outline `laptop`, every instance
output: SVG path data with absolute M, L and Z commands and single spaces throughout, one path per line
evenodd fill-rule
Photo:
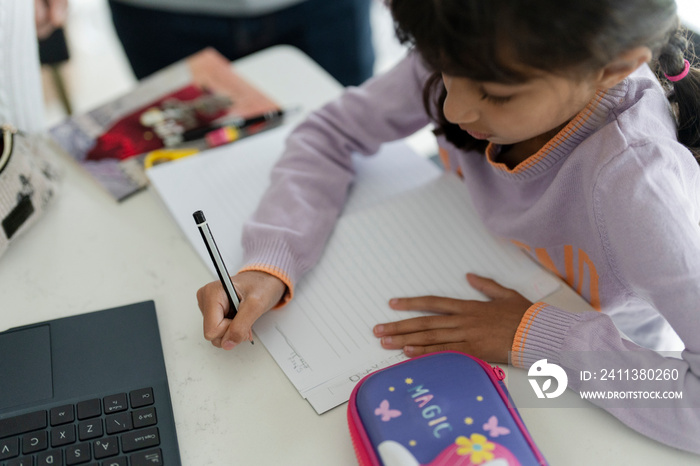
M 181 465 L 171 401 L 154 303 L 149 301 L 53 320 L 11 329 L 0 333 L 0 466 L 70 466 L 74 465 L 127 466 Z

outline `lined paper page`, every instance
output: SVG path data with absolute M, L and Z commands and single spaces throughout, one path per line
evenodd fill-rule
M 467 284 L 465 274 L 471 272 L 493 278 L 534 301 L 555 290 L 557 282 L 512 245 L 495 240 L 485 229 L 471 206 L 466 188 L 454 175 L 448 174 L 385 203 L 342 217 L 319 263 L 297 286 L 295 298 L 284 311 L 267 313 L 255 326 L 256 333 L 298 389 L 320 413 L 347 400 L 353 385 L 368 368 L 378 368 L 401 359 L 400 355 L 383 350 L 372 333 L 372 327 L 378 323 L 422 315 L 418 312 L 392 311 L 387 303 L 391 297 L 434 295 L 466 299 L 486 299 Z

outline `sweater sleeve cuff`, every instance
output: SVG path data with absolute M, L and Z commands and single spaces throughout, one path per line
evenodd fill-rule
M 286 243 L 277 241 L 263 241 L 249 244 L 246 250 L 244 264 L 239 270 L 239 272 L 248 271 L 261 271 L 277 277 L 286 285 L 287 289 L 284 295 L 280 301 L 273 309 L 278 309 L 286 305 L 293 298 L 294 292 L 294 287 L 298 273 L 299 268 L 294 256 L 290 251 Z
M 527 368 L 540 359 L 547 359 L 551 361 L 557 361 L 562 347 L 563 341 L 570 328 L 576 320 L 576 315 L 549 305 L 543 302 L 539 302 L 532 305 L 523 316 L 515 335 L 511 350 L 511 364 L 516 367 Z
M 288 275 L 282 270 L 276 267 L 265 264 L 250 264 L 240 269 L 239 272 L 252 271 L 261 271 L 269 274 L 281 280 L 286 286 L 286 290 L 280 301 L 271 309 L 279 309 L 285 306 L 293 297 L 294 289 Z

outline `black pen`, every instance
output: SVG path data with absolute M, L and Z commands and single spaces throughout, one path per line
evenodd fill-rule
M 238 296 L 219 250 L 203 213 L 200 209 L 192 214 L 200 232 L 210 256 L 214 264 L 216 271 L 225 291 L 229 301 L 229 311 L 225 318 L 233 319 L 236 316 L 240 302 Z M 254 344 L 253 340 L 250 342 Z
M 247 118 L 235 118 L 223 123 L 222 126 L 233 126 L 237 128 L 246 128 L 256 124 L 279 119 L 285 115 L 285 111 L 281 109 L 276 109 L 278 110 L 268 111 L 263 113 L 259 115 Z

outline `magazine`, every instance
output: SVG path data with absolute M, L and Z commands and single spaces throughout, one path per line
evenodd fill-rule
M 227 59 L 211 48 L 207 48 L 144 79 L 131 92 L 86 113 L 72 116 L 49 130 L 51 137 L 82 166 L 119 202 L 148 186 L 143 166 L 188 156 L 208 147 L 214 130 L 234 127 L 244 121 L 267 120 L 264 116 L 281 114 L 279 105 L 238 74 Z M 249 128 L 225 140 L 232 141 L 254 132 Z

